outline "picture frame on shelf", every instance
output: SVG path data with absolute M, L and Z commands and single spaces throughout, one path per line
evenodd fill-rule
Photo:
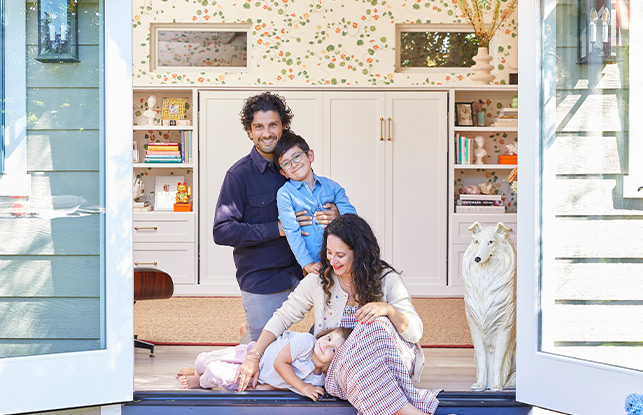
M 164 97 L 162 105 L 161 116 L 162 120 L 184 120 L 186 115 L 185 98 L 170 98 Z
M 157 176 L 155 184 L 154 211 L 173 211 L 176 200 L 177 187 L 179 182 L 184 182 L 184 176 Z
M 473 107 L 472 103 L 468 102 L 455 102 L 455 122 L 456 126 L 474 126 L 474 118 Z
M 139 154 L 137 141 L 134 140 L 133 143 L 133 147 L 132 160 L 134 163 L 138 163 L 139 161 Z

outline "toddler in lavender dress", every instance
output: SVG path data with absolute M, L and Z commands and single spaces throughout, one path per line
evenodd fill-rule
M 316 340 L 312 334 L 286 331 L 266 349 L 260 360 L 259 384 L 257 389 L 288 389 L 317 401 L 318 396 L 323 396 L 324 375 L 336 353 L 337 353 L 352 330 L 345 328 L 335 328 L 319 333 Z M 185 388 L 224 388 L 232 391 L 238 389 L 238 382 L 234 382 L 236 372 L 256 343 L 250 343 L 202 353 L 197 356 L 194 368 L 183 368 L 177 374 L 177 378 Z

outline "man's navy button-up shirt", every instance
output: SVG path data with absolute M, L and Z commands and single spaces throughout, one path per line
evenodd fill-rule
M 213 231 L 214 243 L 221 245 L 232 246 L 235 265 L 237 270 L 236 277 L 241 290 L 252 293 L 265 294 L 279 292 L 291 287 L 292 276 L 303 278 L 302 270 L 297 263 L 285 237 L 279 237 L 276 193 L 286 180 L 277 170 L 272 163 L 263 158 L 253 146 L 250 154 L 237 161 L 227 172 L 222 185 L 215 212 Z

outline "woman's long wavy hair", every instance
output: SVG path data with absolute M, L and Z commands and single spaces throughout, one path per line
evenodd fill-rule
M 320 253 L 321 264 L 320 277 L 322 281 L 322 286 L 328 300 L 330 297 L 330 290 L 334 283 L 331 274 L 333 269 L 327 258 L 327 240 L 329 235 L 334 235 L 343 241 L 353 252 L 352 273 L 352 281 L 355 298 L 359 305 L 364 305 L 371 302 L 381 302 L 383 297 L 381 280 L 383 271 L 389 269 L 398 272 L 380 257 L 380 248 L 376 238 L 371 228 L 365 220 L 355 214 L 346 214 L 337 218 L 328 225 L 324 231 L 322 247 Z

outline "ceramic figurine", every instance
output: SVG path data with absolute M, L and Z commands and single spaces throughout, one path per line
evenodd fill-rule
M 179 182 L 177 186 L 176 203 L 189 203 L 189 199 L 191 195 L 191 187 L 187 186 L 185 182 L 181 183 Z
M 156 112 L 154 109 L 156 105 L 156 98 L 154 95 L 150 95 L 147 100 L 148 108 L 147 110 L 143 112 L 143 116 L 147 118 L 147 122 L 146 125 L 154 125 L 154 120 L 156 116 Z

